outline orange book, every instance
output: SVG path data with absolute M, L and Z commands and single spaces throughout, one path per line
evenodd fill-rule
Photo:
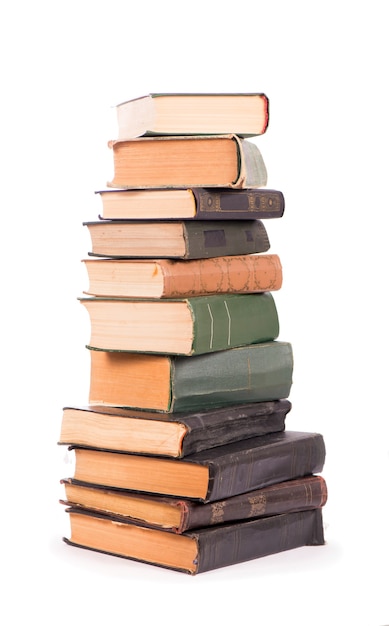
M 216 294 L 262 292 L 280 290 L 282 283 L 282 268 L 279 256 L 275 254 L 249 254 L 192 260 L 154 259 L 119 259 L 91 258 L 83 261 L 87 270 L 89 281 L 89 286 L 85 293 L 96 296 L 121 297 L 174 298 Z

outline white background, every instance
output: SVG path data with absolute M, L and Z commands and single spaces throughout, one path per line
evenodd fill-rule
M 213 1 L 181 2 L 69 1 L 61 3 L 40 1 L 3 2 L 0 16 L 1 88 L 1 303 L 2 547 L 2 624 L 63 624 L 148 623 L 305 625 L 334 623 L 373 626 L 389 625 L 389 602 L 387 598 L 389 456 L 387 387 L 388 383 L 387 232 L 388 196 L 388 42 L 386 2 L 311 2 Z M 270 124 L 266 134 L 256 139 L 268 168 L 269 185 L 284 191 L 287 209 L 281 221 L 266 221 L 273 252 L 280 254 L 284 269 L 284 286 L 277 296 L 282 338 L 294 345 L 295 369 L 288 429 L 322 432 L 328 449 L 324 474 L 330 494 L 324 512 L 327 546 L 303 548 L 194 577 L 68 547 L 60 539 L 68 532 L 65 514 L 57 499 L 63 495 L 58 480 L 70 473 L 64 450 L 56 445 L 64 404 L 87 402 L 89 365 L 85 349 L 90 327 L 77 299 L 87 282 L 81 262 L 90 246 L 81 222 L 96 218 L 100 208 L 95 192 L 111 178 L 111 156 L 106 143 L 115 135 L 115 103 L 154 91 L 264 91 L 270 99 Z

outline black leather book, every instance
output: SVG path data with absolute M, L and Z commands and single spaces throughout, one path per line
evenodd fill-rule
M 321 508 L 272 516 L 236 523 L 204 528 L 182 534 L 176 534 L 154 529 L 147 528 L 128 522 L 122 522 L 88 511 L 71 508 L 67 510 L 70 517 L 71 536 L 63 540 L 70 545 L 118 556 L 188 573 L 192 575 L 278 553 L 303 546 L 316 546 L 325 544 Z

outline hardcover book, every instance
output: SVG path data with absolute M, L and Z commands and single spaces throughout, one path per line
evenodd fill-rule
M 108 143 L 112 150 L 114 175 L 112 180 L 107 183 L 108 187 L 118 188 L 181 187 L 221 187 L 242 189 L 246 188 L 265 187 L 267 183 L 267 170 L 258 146 L 252 141 L 231 134 L 221 135 L 172 136 L 145 137 L 121 141 L 113 140 Z
M 115 407 L 93 405 L 83 406 L 64 407 L 60 433 L 59 444 L 87 446 L 110 450 L 181 458 L 196 452 L 240 440 L 284 430 L 286 417 L 292 408 L 289 400 L 284 399 L 271 402 L 262 402 L 191 412 L 168 414 Z
M 105 298 L 83 297 L 79 300 L 88 312 L 91 330 L 88 347 L 94 349 L 154 353 L 177 354 L 189 356 L 203 354 L 276 339 L 279 332 L 279 320 L 274 298 L 270 292 L 251 294 L 230 294 L 203 296 L 179 299 L 155 299 Z
M 269 485 L 322 472 L 325 458 L 325 447 L 322 435 L 315 433 L 283 430 L 282 432 L 271 433 L 202 451 L 180 459 L 174 459 L 155 456 L 148 456 L 72 446 L 69 449 L 74 451 L 75 467 L 73 478 L 79 481 L 107 487 L 193 499 L 203 502 L 213 502 L 265 487 Z
M 91 360 L 89 404 L 119 406 L 173 413 L 184 411 L 195 411 L 239 404 L 277 400 L 289 397 L 292 382 L 293 362 L 292 346 L 289 342 L 272 341 L 190 357 L 164 354 L 151 354 L 96 350 L 89 350 Z
M 239 189 L 225 189 L 192 187 L 171 189 L 166 188 L 132 189 L 105 189 L 94 192 L 100 197 L 102 207 L 101 219 L 133 219 L 140 220 L 144 219 L 159 220 L 163 219 L 208 220 L 242 220 L 279 218 L 283 216 L 285 208 L 285 200 L 282 191 L 267 188 Z
M 190 260 L 162 259 L 135 259 L 89 258 L 83 260 L 90 284 L 84 293 L 91 295 L 136 298 L 177 298 L 232 293 L 253 293 L 279 290 L 282 285 L 282 268 L 279 256 L 275 254 L 250 254 Z
M 116 106 L 119 140 L 148 135 L 186 135 L 235 133 L 241 136 L 253 136 L 262 134 L 267 130 L 269 115 L 269 102 L 267 96 L 262 93 L 151 93 L 140 97 L 131 99 L 121 103 Z
M 278 483 L 256 490 L 211 503 L 201 503 L 186 499 L 158 496 L 123 490 L 113 490 L 87 483 L 81 483 L 69 478 L 62 480 L 66 497 L 61 503 L 71 507 L 93 510 L 120 520 L 126 519 L 135 523 L 181 534 L 189 530 L 244 520 L 248 519 L 324 507 L 327 501 L 327 486 L 323 477 L 316 475 L 309 475 L 302 478 Z
M 268 252 L 270 244 L 267 232 L 263 222 L 259 220 L 179 221 L 166 221 L 100 220 L 93 222 L 86 222 L 91 241 L 90 256 L 137 258 L 135 257 L 157 258 L 161 257 L 185 259 L 196 259 L 235 255 Z
M 89 549 L 115 556 L 124 557 L 193 575 L 265 556 L 304 546 L 318 546 L 324 544 L 324 534 L 322 516 L 322 508 L 272 516 L 217 526 L 213 526 L 178 534 L 171 533 L 156 529 L 148 528 L 128 522 L 124 522 L 77 508 L 71 508 L 66 510 L 70 516 L 71 538 L 64 538 L 65 543 L 71 546 Z

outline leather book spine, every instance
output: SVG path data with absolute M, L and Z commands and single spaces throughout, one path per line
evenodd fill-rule
M 193 188 L 192 191 L 194 195 L 196 203 L 196 213 L 194 219 L 206 220 L 227 219 L 235 220 L 254 219 L 264 219 L 279 218 L 283 216 L 285 209 L 285 198 L 281 191 L 264 188 L 235 190 L 220 190 L 208 188 Z
M 190 529 L 199 528 L 241 520 L 299 511 L 321 508 L 327 503 L 327 486 L 325 480 L 320 476 L 307 476 L 301 479 L 291 480 L 271 485 L 267 487 L 214 502 L 203 504 L 194 503 L 188 500 L 176 502 L 182 513 L 181 523 L 175 532 L 182 533 Z
M 306 546 L 316 546 L 324 544 L 324 535 L 321 508 L 312 510 L 285 514 L 256 519 L 250 522 L 201 530 L 196 533 L 187 533 L 196 538 L 198 543 L 198 562 L 196 574 L 274 554 L 299 547 Z

